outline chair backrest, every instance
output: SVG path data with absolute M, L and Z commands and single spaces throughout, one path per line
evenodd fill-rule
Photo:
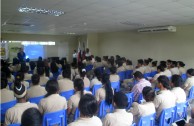
M 143 95 L 144 94 L 140 93 L 138 98 L 138 102 L 140 105 L 143 101 L 144 100 Z
M 177 103 L 175 107 L 175 113 L 174 122 L 184 119 L 186 119 L 187 116 L 187 112 L 188 102 L 185 102 L 181 103 Z
M 29 98 L 29 101 L 32 103 L 39 104 L 40 100 L 45 97 L 43 96 L 39 96 L 37 97 Z
M 168 76 L 168 79 L 171 80 L 172 76 Z
M 120 71 L 122 72 L 118 72 L 119 78 L 120 76 L 120 81 L 123 81 L 125 78 L 125 71 Z
M 55 125 L 60 126 L 66 126 L 67 125 L 66 110 L 62 110 L 54 112 L 44 114 L 43 118 L 43 122 L 42 126 L 51 126 Z
M 184 82 L 185 80 L 186 82 L 187 76 L 186 74 L 182 74 L 181 76 Z
M 10 126 L 21 126 L 21 124 L 9 124 L 11 125 L 7 125 Z
M 130 126 L 136 126 L 136 123 L 134 123 Z
M 53 73 L 53 78 L 56 79 L 57 79 L 60 74 L 60 72 L 55 72 L 57 73 Z
M 80 112 L 78 108 L 76 108 L 76 110 L 74 114 L 74 121 L 78 119 L 80 116 Z
M 112 113 L 114 109 L 113 105 L 112 104 L 108 105 L 105 100 L 104 100 L 100 102 L 99 112 L 98 113 L 98 117 L 102 119 L 103 118 L 105 117 L 107 113 Z
M 120 92 L 120 82 L 118 81 L 116 82 L 111 82 L 111 87 L 118 92 L 119 90 Z
M 130 92 L 125 94 L 127 96 L 128 100 L 128 104 L 127 109 L 129 109 L 132 105 L 132 104 L 134 101 L 134 93 L 133 92 Z
M 156 113 L 153 113 L 153 114 L 141 117 L 138 123 L 138 126 L 154 126 L 155 125 L 155 121 Z
M 171 126 L 172 122 L 173 124 L 175 112 L 175 107 L 171 107 L 173 108 L 168 108 L 163 110 L 160 115 L 159 122 L 159 126 Z
M 189 94 L 187 98 L 187 100 L 189 100 L 194 99 L 194 86 L 192 86 L 189 92 Z
M 12 90 L 12 84 L 14 83 L 10 82 L 8 84 L 10 90 Z
M 91 70 L 92 70 L 93 66 L 94 65 L 88 65 L 85 67 L 86 71 L 87 72 Z
M 5 114 L 8 109 L 12 107 L 17 103 L 16 100 L 14 100 L 9 102 L 3 103 L 1 103 L 1 122 L 3 122 L 5 118 Z
M 103 84 L 97 84 L 93 86 L 92 90 L 92 94 L 95 96 L 96 91 L 103 86 L 101 85 Z
M 85 87 L 84 90 L 89 91 L 90 91 L 90 87 Z
M 154 77 L 157 73 L 157 71 L 153 71 L 150 73 L 150 77 Z
M 125 79 L 128 79 L 133 78 L 133 74 L 132 76 L 133 72 L 133 70 L 126 70 L 125 73 Z
M 144 73 L 143 75 L 146 80 L 149 76 L 150 78 L 150 73 Z
M 74 90 L 68 90 L 70 91 L 65 91 L 60 93 L 60 95 L 66 98 L 66 100 L 69 100 L 72 95 L 74 94 Z

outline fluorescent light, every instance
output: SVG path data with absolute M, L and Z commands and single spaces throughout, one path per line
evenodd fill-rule
M 71 35 L 75 35 L 75 33 L 69 32 L 66 34 Z
M 52 10 L 48 10 L 39 8 L 27 7 L 20 7 L 18 10 L 19 12 L 24 13 L 33 13 L 42 14 L 55 16 L 59 16 L 63 14 L 64 14 L 66 13 L 62 11 Z

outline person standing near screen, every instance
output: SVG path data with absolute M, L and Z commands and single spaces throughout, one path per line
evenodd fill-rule
M 23 50 L 23 48 L 20 48 L 20 52 L 18 52 L 17 56 L 20 62 L 23 62 L 25 59 L 26 55 Z
M 73 62 L 76 63 L 77 63 L 77 54 L 76 50 L 74 50 L 73 57 Z

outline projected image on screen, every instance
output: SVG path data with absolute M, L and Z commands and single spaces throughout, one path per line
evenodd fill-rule
M 26 58 L 34 59 L 38 59 L 39 56 L 44 57 L 44 49 L 43 45 L 25 45 L 24 47 L 24 51 L 26 55 Z

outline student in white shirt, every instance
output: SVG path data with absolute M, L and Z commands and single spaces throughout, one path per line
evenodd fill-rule
M 120 58 L 118 61 L 118 64 L 117 73 L 124 71 L 125 71 L 125 67 L 123 66 L 123 62 Z
M 178 74 L 176 75 L 180 75 L 179 70 L 177 66 L 177 62 L 176 61 L 172 61 L 171 69 L 170 70 L 172 74 L 173 75 Z
M 151 70 L 152 72 L 157 71 L 157 61 L 153 61 L 152 64 Z
M 171 77 L 172 75 L 171 71 L 167 68 L 166 62 L 162 63 L 164 64 L 160 64 L 164 67 L 164 75 L 168 77 Z
M 130 126 L 133 122 L 133 115 L 131 113 L 127 112 L 126 111 L 126 107 L 128 103 L 128 101 L 127 97 L 124 93 L 120 92 L 116 92 L 118 93 L 115 93 L 113 100 L 113 102 L 115 110 L 113 113 L 110 113 L 106 115 L 103 122 L 103 126 Z
M 126 64 L 125 69 L 128 70 L 133 70 L 133 68 L 132 61 L 130 60 L 126 60 Z
M 102 77 L 101 72 L 97 69 L 95 69 L 94 72 L 94 77 L 91 81 L 90 86 L 91 89 L 94 85 L 102 85 L 102 81 L 101 83 Z
M 46 85 L 46 84 L 49 79 L 46 75 L 45 77 L 45 68 L 43 67 L 39 67 L 38 69 L 37 67 L 37 72 L 40 77 L 39 85 Z
M 167 68 L 170 69 L 171 69 L 172 61 L 173 60 L 168 59 L 166 63 L 167 63 Z
M 194 86 L 194 69 L 190 68 L 192 69 L 188 69 L 187 71 L 187 75 L 188 77 L 186 81 L 183 86 L 184 91 L 185 90 L 187 97 L 192 86 Z
M 77 61 L 77 52 L 78 51 L 74 50 L 73 57 L 73 62 L 76 63 Z
M 180 75 L 187 73 L 186 72 L 185 67 L 184 69 L 185 65 L 182 61 L 178 61 L 178 67 Z
M 80 117 L 79 119 L 69 124 L 68 126 L 102 126 L 102 123 L 100 119 L 96 116 L 95 115 L 97 111 L 98 107 L 98 105 L 96 99 L 90 94 L 86 94 L 82 96 L 79 103 Z
M 156 83 L 157 85 L 157 80 L 160 75 L 164 75 L 164 67 L 161 65 L 157 67 L 157 71 L 158 73 L 149 81 L 154 85 L 152 85 L 154 88 Z
M 156 119 L 158 119 L 159 118 L 162 111 L 163 110 L 165 109 L 174 107 L 176 104 L 176 98 L 174 94 L 170 91 L 170 86 L 168 77 L 167 77 L 163 75 L 159 76 L 157 80 L 158 80 L 158 82 L 157 86 L 160 90 L 156 96 L 154 100 L 154 104 L 156 109 Z
M 150 73 L 151 71 L 151 69 L 149 65 L 149 61 L 148 60 L 144 60 L 144 65 L 145 73 Z
M 155 107 L 153 103 L 155 97 L 155 93 L 153 89 L 151 87 L 148 86 L 144 87 L 142 92 L 143 96 L 143 97 L 145 100 L 146 101 L 141 104 L 136 103 L 138 102 L 133 102 L 132 106 L 129 111 L 132 112 L 132 113 L 134 117 L 134 122 L 137 123 L 138 123 L 140 118 L 143 116 L 151 115 L 152 114 L 156 112 Z
M 29 72 L 29 66 L 25 66 L 24 69 L 23 73 L 24 71 L 24 80 L 31 80 L 32 74 L 27 73 Z
M 134 72 L 135 73 L 136 71 L 140 71 L 143 75 L 145 72 L 145 67 L 143 65 L 143 61 L 144 60 L 140 59 L 139 58 L 137 66 Z

